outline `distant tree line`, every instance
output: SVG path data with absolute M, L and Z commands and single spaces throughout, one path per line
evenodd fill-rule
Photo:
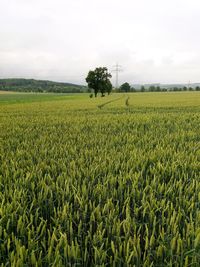
M 3 91 L 7 91 L 28 92 L 42 92 L 63 93 L 79 93 L 86 92 L 87 88 L 83 86 L 76 85 L 68 83 L 63 83 L 48 81 L 29 79 L 0 79 L 0 90 Z
M 6 91 L 29 92 L 39 92 L 43 93 L 47 92 L 54 93 L 83 93 L 87 92 L 92 93 L 94 90 L 94 94 L 96 97 L 98 93 L 101 93 L 101 96 L 105 96 L 105 92 L 106 93 L 110 94 L 112 90 L 112 85 L 110 80 L 111 76 L 106 67 L 99 67 L 92 71 L 89 71 L 88 75 L 86 78 L 86 82 L 88 83 L 88 87 L 86 86 L 77 85 L 69 83 L 55 82 L 42 80 L 28 79 L 0 79 L 0 91 Z M 155 92 L 178 91 L 200 91 L 200 86 L 192 87 L 185 87 L 187 86 L 179 87 L 175 86 L 170 88 L 166 88 L 154 85 L 146 86 L 143 85 L 139 88 L 135 88 L 126 82 L 121 85 L 119 89 L 115 89 L 116 92 Z
M 200 91 L 200 86 L 192 87 L 185 87 L 187 86 L 180 87 L 176 87 L 166 88 L 158 86 L 150 85 L 152 86 L 146 87 L 143 85 L 139 88 L 141 89 L 135 89 L 135 88 L 130 86 L 130 84 L 126 82 L 121 85 L 119 89 L 116 89 L 116 92 L 159 92 L 176 91 Z

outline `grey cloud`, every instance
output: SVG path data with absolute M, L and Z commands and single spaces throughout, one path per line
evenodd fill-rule
M 199 29 L 199 20 L 200 2 L 193 0 L 172 0 L 166 1 L 154 0 L 150 1 L 144 0 L 139 1 L 133 0 L 103 0 L 99 1 L 89 0 L 57 0 L 28 0 L 0 0 L 0 77 L 32 77 L 81 83 L 85 83 L 85 76 L 88 70 L 100 65 L 106 65 L 110 70 L 117 61 L 123 66 L 124 70 L 120 75 L 120 82 L 126 81 L 133 82 L 184 82 L 189 79 L 198 82 L 200 69 L 199 64 L 200 54 L 199 50 L 200 40 Z

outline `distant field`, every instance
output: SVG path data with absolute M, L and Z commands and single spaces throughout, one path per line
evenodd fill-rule
M 8 91 L 4 91 L 0 90 L 0 94 L 14 94 L 15 92 Z
M 0 104 L 7 104 L 26 103 L 37 102 L 50 101 L 61 100 L 67 98 L 73 99 L 76 98 L 80 98 L 75 95 L 77 94 L 64 94 L 58 93 L 60 94 L 48 93 L 14 93 L 2 91 L 0 91 Z
M 200 96 L 200 92 L 168 92 L 164 93 L 146 93 L 114 94 L 110 96 L 89 99 L 89 94 L 0 94 L 0 266 L 84 266 L 128 266 L 133 267 L 200 266 Z
M 187 106 L 198 107 L 200 104 L 200 92 L 179 92 L 151 93 L 132 93 L 126 94 L 120 93 L 114 94 L 108 97 L 101 98 L 100 96 L 96 98 L 90 99 L 88 94 L 83 93 L 79 94 L 67 94 L 43 93 L 13 93 L 4 91 L 0 91 L 0 104 L 11 104 L 37 102 L 44 102 L 60 100 L 71 100 L 76 101 L 76 105 L 78 108 L 79 104 L 83 107 L 86 103 L 86 109 L 90 107 L 94 107 L 101 103 L 105 103 L 111 100 L 122 98 L 118 102 L 115 101 L 111 104 L 107 105 L 107 107 L 117 107 L 124 106 L 125 100 L 129 95 L 130 98 L 129 103 L 131 107 L 135 106 L 136 107 L 142 106 L 143 107 L 174 107 L 181 106 L 179 107 Z M 81 100 L 81 102 L 77 102 L 77 100 Z

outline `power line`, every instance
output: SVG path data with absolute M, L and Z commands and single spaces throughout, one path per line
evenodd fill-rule
M 122 68 L 122 66 L 117 63 L 115 64 L 117 65 L 112 66 L 115 68 L 111 71 L 116 73 L 116 81 L 115 88 L 117 89 L 118 88 L 118 84 L 119 72 L 123 71 Z

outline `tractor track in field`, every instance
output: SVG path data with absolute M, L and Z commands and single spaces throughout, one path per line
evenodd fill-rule
M 102 109 L 104 106 L 113 102 L 115 102 L 119 100 L 124 98 L 125 96 L 124 94 L 123 96 L 116 99 L 111 100 L 106 102 L 102 104 L 97 106 L 99 109 Z

